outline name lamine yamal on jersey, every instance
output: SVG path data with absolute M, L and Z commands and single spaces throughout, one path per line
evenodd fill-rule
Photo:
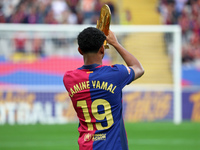
M 71 89 L 70 87 L 70 91 L 69 93 L 70 97 L 73 97 L 73 95 L 80 91 L 87 89 L 90 89 L 90 83 L 94 89 L 95 88 L 96 88 L 108 91 L 112 93 L 113 94 L 114 94 L 114 90 L 115 90 L 117 86 L 115 86 L 111 83 L 106 82 L 104 81 L 102 82 L 94 80 L 95 81 L 90 81 L 92 82 L 88 81 L 81 82 L 77 84 L 75 84 Z

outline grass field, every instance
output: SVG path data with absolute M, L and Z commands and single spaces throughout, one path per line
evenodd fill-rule
M 0 126 L 0 150 L 78 150 L 77 138 L 78 138 L 77 124 L 67 124 L 65 125 L 18 125 L 8 125 Z M 185 122 L 178 126 L 171 123 L 160 123 L 126 123 L 126 127 L 130 150 L 200 150 L 200 123 L 195 123 Z

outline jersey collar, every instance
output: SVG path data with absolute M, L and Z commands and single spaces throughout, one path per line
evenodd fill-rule
M 93 64 L 89 65 L 84 65 L 78 69 L 92 69 L 97 67 L 101 65 L 99 64 Z

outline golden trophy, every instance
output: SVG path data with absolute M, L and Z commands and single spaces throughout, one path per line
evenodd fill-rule
M 111 17 L 111 12 L 109 6 L 106 4 L 104 4 L 101 9 L 101 11 L 100 16 L 98 21 L 97 19 L 97 28 L 103 32 L 104 32 L 105 35 L 108 36 L 109 29 L 110 25 Z M 109 47 L 106 40 L 104 42 L 104 47 L 105 49 L 109 49 Z

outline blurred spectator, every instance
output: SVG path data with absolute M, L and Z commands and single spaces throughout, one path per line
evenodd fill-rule
M 67 3 L 73 13 L 77 13 L 77 6 L 79 5 L 79 1 L 81 0 L 66 0 Z
M 15 12 L 13 12 L 13 14 L 11 15 L 10 22 L 13 23 L 24 23 L 26 15 L 26 3 L 22 3 L 22 4 L 18 6 L 18 9 L 17 7 Z
M 93 13 L 91 18 L 91 22 L 92 24 L 96 24 L 98 19 L 99 19 L 100 14 L 101 10 L 102 4 L 100 0 L 96 0 L 94 3 L 94 8 Z
M 51 6 L 53 11 L 54 17 L 57 21 L 59 23 L 63 22 L 62 21 L 62 18 L 63 12 L 69 10 L 69 8 L 67 4 L 64 0 L 54 0 L 53 2 L 52 0 Z
M 47 14 L 44 20 L 44 23 L 49 24 L 57 24 L 58 23 L 56 19 L 54 18 L 54 14 L 52 10 L 50 10 Z
M 14 40 L 14 44 L 16 49 L 16 52 L 25 53 L 26 38 L 25 33 L 21 32 L 17 32 L 19 33 L 16 33 Z
M 77 24 L 83 24 L 84 20 L 83 22 L 84 19 L 84 16 L 82 12 L 81 11 L 77 11 Z
M 114 23 L 114 24 L 119 22 L 118 19 L 120 18 L 117 18 L 115 5 L 114 4 L 113 2 L 108 2 L 107 5 L 109 6 L 111 13 L 112 20 L 111 18 L 112 23 Z M 129 17 L 131 17 L 130 15 Z
M 175 0 L 176 4 L 175 2 L 176 5 L 175 6 L 176 11 L 179 17 L 180 14 L 181 15 L 183 9 L 185 5 L 188 0 Z
M 50 3 L 45 3 L 41 1 L 41 2 L 38 3 L 37 12 L 38 14 L 37 23 L 44 23 L 45 22 L 45 18 L 50 10 L 51 8 Z
M 185 63 L 189 63 L 193 61 L 194 60 L 194 56 L 191 50 L 191 47 L 188 45 L 184 46 L 182 48 L 182 62 Z
M 0 23 L 5 23 L 6 21 L 4 15 L 2 11 L 2 4 L 0 4 Z
M 1 0 L 1 2 L 0 2 L 2 6 L 2 11 L 4 15 L 5 18 L 9 18 L 15 10 L 20 1 L 21 0 Z
M 75 14 L 77 19 L 77 24 L 83 24 L 84 15 L 83 12 L 80 7 L 82 6 L 80 6 L 81 0 L 66 0 L 67 3 L 71 11 L 71 14 L 72 12 L 74 16 Z
M 86 23 L 87 24 L 92 22 L 92 19 L 90 18 L 92 18 L 94 14 L 94 10 L 95 0 L 82 0 L 80 6 L 81 4 L 81 10 L 83 11 L 84 23 Z
M 180 17 L 178 19 L 178 24 L 181 26 L 182 30 L 182 41 L 183 43 L 187 43 L 189 40 L 191 31 L 190 30 L 190 20 L 188 14 L 188 9 L 184 8 L 182 11 L 182 13 Z
M 167 12 L 166 17 L 165 24 L 176 24 L 177 22 L 178 16 L 177 12 L 175 8 L 175 4 L 174 1 L 170 1 L 168 4 L 167 6 L 166 4 L 167 9 L 166 7 Z
M 43 39 L 42 39 L 39 37 L 35 36 L 33 40 L 32 39 L 32 43 L 33 53 L 39 56 L 43 55 L 44 54 L 43 50 L 43 46 L 44 42 L 43 44 Z
M 36 7 L 32 7 L 31 6 L 30 11 L 27 15 L 25 19 L 24 23 L 32 24 L 36 24 L 38 20 L 37 8 Z
M 96 0 L 94 6 L 94 12 L 98 14 L 100 13 L 102 5 L 101 0 Z
M 78 23 L 78 19 L 76 14 L 72 13 L 71 10 L 65 10 L 62 14 L 62 23 L 65 24 L 77 24 Z

